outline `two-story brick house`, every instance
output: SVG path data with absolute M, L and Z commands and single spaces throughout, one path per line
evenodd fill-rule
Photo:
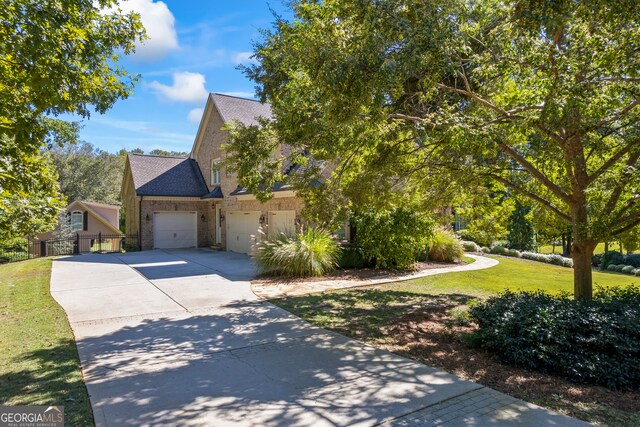
M 293 229 L 303 207 L 303 202 L 289 186 L 277 187 L 273 199 L 261 204 L 254 196 L 239 188 L 235 174 L 228 172 L 222 163 L 226 156 L 222 148 L 229 133 L 223 129 L 225 123 L 236 120 L 247 125 L 257 124 L 257 117 L 269 118 L 271 114 L 270 105 L 251 100 L 213 93 L 209 96 L 189 158 L 180 158 L 130 154 L 126 163 L 121 193 L 125 214 L 127 235 L 139 233 L 143 250 L 157 248 L 215 247 L 241 253 L 249 253 L 252 245 L 262 237 L 258 231 L 262 224 L 270 232 Z

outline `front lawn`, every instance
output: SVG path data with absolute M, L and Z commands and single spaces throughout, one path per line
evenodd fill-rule
M 82 376 L 75 341 L 64 311 L 51 297 L 49 291 L 50 272 L 52 263 L 51 259 L 38 259 L 0 266 L 0 405 L 64 405 L 66 425 L 82 426 L 93 425 L 93 419 L 86 388 Z
M 471 300 L 489 297 L 507 288 L 514 291 L 540 289 L 550 292 L 571 291 L 573 287 L 573 269 L 516 259 L 499 257 L 499 266 L 484 270 L 443 274 L 402 282 L 274 300 L 272 302 L 314 324 L 358 339 L 373 345 L 448 371 L 467 379 L 486 385 L 530 402 L 592 422 L 608 425 L 640 426 L 640 393 L 614 391 L 603 387 L 576 385 L 561 378 L 503 365 L 485 351 L 467 345 L 468 334 L 474 330 L 474 326 L 466 324 L 458 315 Z M 594 272 L 594 283 L 604 286 L 640 284 L 640 278 L 619 274 Z

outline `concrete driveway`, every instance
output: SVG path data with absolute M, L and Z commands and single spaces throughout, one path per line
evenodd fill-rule
M 248 257 L 237 254 L 199 250 L 141 252 L 112 255 L 88 255 L 58 259 L 53 264 L 50 292 L 66 311 L 74 331 L 97 425 L 275 425 L 323 426 L 345 425 L 465 425 L 571 426 L 586 425 L 574 419 L 553 413 L 443 372 L 313 326 L 271 304 L 259 300 L 250 290 L 249 279 L 256 273 Z

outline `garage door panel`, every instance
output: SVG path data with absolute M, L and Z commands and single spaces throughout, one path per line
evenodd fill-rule
M 162 249 L 177 248 L 184 248 L 197 247 L 197 225 L 195 212 L 156 212 L 154 215 L 154 248 Z
M 270 237 L 274 236 L 280 233 L 284 233 L 288 235 L 291 235 L 295 233 L 295 211 L 290 210 L 288 211 L 273 211 L 269 212 L 269 226 L 268 228 Z
M 260 211 L 233 211 L 227 213 L 227 250 L 239 253 L 250 253 L 254 243 L 260 240 L 259 227 Z

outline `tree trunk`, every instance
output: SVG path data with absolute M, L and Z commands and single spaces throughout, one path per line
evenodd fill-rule
M 571 256 L 573 260 L 574 278 L 574 299 L 592 299 L 592 257 L 596 246 L 590 242 L 581 242 L 576 239 L 575 238 L 572 247 Z
M 609 251 L 609 243 L 607 240 L 604 245 L 604 251 L 605 253 Z

